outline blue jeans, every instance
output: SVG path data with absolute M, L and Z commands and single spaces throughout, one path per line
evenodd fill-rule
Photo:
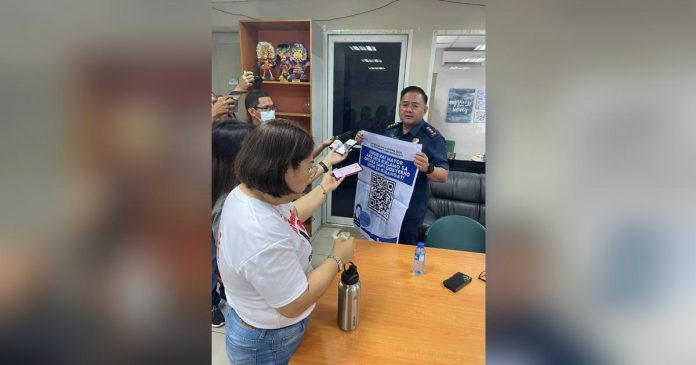
M 303 338 L 309 317 L 293 325 L 278 329 L 257 329 L 243 322 L 230 306 L 226 306 L 226 321 L 227 325 L 226 336 L 226 348 L 231 365 L 252 364 L 287 364 Z

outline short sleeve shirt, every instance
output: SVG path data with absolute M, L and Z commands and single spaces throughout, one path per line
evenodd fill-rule
M 402 130 L 402 123 L 396 123 L 388 126 L 383 135 L 404 141 L 411 142 L 415 141 L 422 145 L 422 152 L 428 156 L 428 160 L 436 167 L 440 167 L 449 170 L 449 166 L 445 144 L 445 140 L 441 133 L 422 119 L 418 124 L 413 127 L 408 133 L 404 134 Z M 419 172 L 409 206 L 404 219 L 419 219 L 425 216 L 427 208 L 427 190 L 428 182 L 427 175 L 422 172 Z
M 308 287 L 307 274 L 312 271 L 311 261 L 312 249 L 307 237 L 307 231 L 293 211 L 292 204 L 272 205 L 246 195 L 237 187 L 228 196 L 223 206 L 218 233 L 218 266 L 225 289 L 228 302 L 244 322 L 258 328 L 273 329 L 285 327 L 296 323 L 307 317 L 312 312 L 314 305 L 310 306 L 306 311 L 296 318 L 286 318 L 275 309 L 291 303 L 305 292 Z

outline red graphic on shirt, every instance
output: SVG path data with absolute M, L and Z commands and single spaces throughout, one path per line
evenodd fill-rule
M 299 220 L 294 211 L 295 210 L 291 210 L 290 212 L 290 216 L 288 220 L 288 222 L 294 232 L 302 236 L 309 241 L 309 237 L 306 229 L 302 222 Z

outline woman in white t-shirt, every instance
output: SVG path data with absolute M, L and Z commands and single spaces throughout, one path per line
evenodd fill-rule
M 336 180 L 329 172 L 332 165 L 346 158 L 333 152 L 315 166 L 312 157 L 313 139 L 303 128 L 288 120 L 277 119 L 257 127 L 245 141 L 235 160 L 235 172 L 241 183 L 228 196 L 224 204 L 218 232 L 218 267 L 223 280 L 228 301 L 226 345 L 231 364 L 242 363 L 286 364 L 300 343 L 315 303 L 326 290 L 345 263 L 353 259 L 355 247 L 352 238 L 335 240 L 331 255 L 314 270 L 311 264 L 312 248 L 302 222 L 310 217 L 325 201 L 327 194 L 335 190 L 344 179 Z M 320 185 L 306 194 L 302 194 L 315 175 L 324 172 Z

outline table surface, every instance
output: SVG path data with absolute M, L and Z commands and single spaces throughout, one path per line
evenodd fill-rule
M 485 269 L 485 254 L 426 247 L 425 275 L 419 277 L 412 274 L 413 258 L 415 246 L 381 243 L 360 240 L 356 240 L 356 264 L 361 280 L 360 320 L 357 329 L 350 332 L 344 332 L 337 326 L 337 288 L 340 275 L 336 276 L 333 283 L 317 303 L 302 341 L 290 364 L 485 364 L 485 282 L 478 279 L 479 273 Z M 442 282 L 458 270 L 472 277 L 473 281 L 455 294 L 443 286 Z

